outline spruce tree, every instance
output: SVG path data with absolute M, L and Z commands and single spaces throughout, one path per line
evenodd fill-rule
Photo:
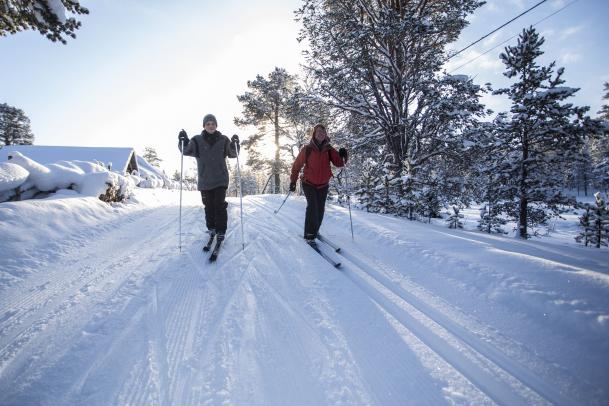
M 0 37 L 31 29 L 36 30 L 53 42 L 59 41 L 64 44 L 68 43 L 64 37 L 76 38 L 75 31 L 80 28 L 81 22 L 72 17 L 66 18 L 66 11 L 72 14 L 84 15 L 89 13 L 88 9 L 80 5 L 79 0 L 61 0 L 57 1 L 43 0 L 4 0 L 0 2 Z
M 5 103 L 0 103 L 0 142 L 3 145 L 32 145 L 34 141 L 34 136 L 30 127 L 30 120 L 21 109 L 16 108 Z
M 495 147 L 496 166 L 499 173 L 501 187 L 498 191 L 502 202 L 502 210 L 518 222 L 518 235 L 522 238 L 529 238 L 528 226 L 543 224 L 552 216 L 559 215 L 565 207 L 575 205 L 574 200 L 562 193 L 563 180 L 562 169 L 565 164 L 575 160 L 582 146 L 586 135 L 600 132 L 600 123 L 584 115 L 590 108 L 575 106 L 564 101 L 580 90 L 563 86 L 563 68 L 555 69 L 555 61 L 546 66 L 539 66 L 537 60 L 543 53 L 541 48 L 545 41 L 531 26 L 520 34 L 517 45 L 507 47 L 500 57 L 507 69 L 504 76 L 518 80 L 508 88 L 500 89 L 494 93 L 507 95 L 512 103 L 509 116 L 503 121 L 497 123 L 497 141 Z

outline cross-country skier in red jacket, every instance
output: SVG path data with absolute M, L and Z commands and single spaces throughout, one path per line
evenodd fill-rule
M 325 127 L 318 123 L 312 130 L 311 142 L 301 149 L 292 167 L 291 176 L 290 191 L 295 191 L 299 173 L 304 165 L 304 173 L 302 177 L 302 186 L 307 202 L 304 232 L 304 238 L 310 243 L 315 241 L 323 219 L 326 199 L 329 187 L 329 181 L 332 176 L 330 163 L 337 167 L 343 167 L 349 158 L 346 148 L 340 148 L 338 151 L 331 146 Z

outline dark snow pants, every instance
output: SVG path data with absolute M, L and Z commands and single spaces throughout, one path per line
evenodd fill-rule
M 219 187 L 214 189 L 201 191 L 202 200 L 205 210 L 205 215 L 206 225 L 209 230 L 214 230 L 220 234 L 225 234 L 227 227 L 227 208 L 228 204 L 225 200 L 227 188 L 223 187 Z
M 329 189 L 329 185 L 322 188 L 317 188 L 303 182 L 302 187 L 307 200 L 306 214 L 305 218 L 304 237 L 308 239 L 317 237 L 317 235 L 323 219 L 325 208 L 325 204 Z

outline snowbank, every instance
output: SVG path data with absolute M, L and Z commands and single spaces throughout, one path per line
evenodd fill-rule
M 0 202 L 12 199 L 19 200 L 31 198 L 46 193 L 55 192 L 66 189 L 73 190 L 84 196 L 96 197 L 105 201 L 120 201 L 128 197 L 132 194 L 135 184 L 133 180 L 110 171 L 100 164 L 82 161 L 61 161 L 47 165 L 43 165 L 31 159 L 16 150 L 7 155 L 10 162 L 2 164 L 0 168 L 0 195 Z

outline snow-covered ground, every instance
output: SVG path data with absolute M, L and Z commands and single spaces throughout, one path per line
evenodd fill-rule
M 205 237 L 199 193 L 184 193 L 182 253 L 178 251 L 178 191 L 139 188 L 131 202 L 111 206 L 92 197 L 56 195 L 50 199 L 0 203 L 0 405 L 146 405 L 253 404 L 268 405 L 373 404 L 377 405 L 464 404 L 608 404 L 609 392 L 609 250 L 597 250 L 555 240 L 525 241 L 354 211 L 355 242 L 351 240 L 347 209 L 330 205 L 321 232 L 343 249 L 339 254 L 328 251 L 343 263 L 337 271 L 301 240 L 305 201 L 294 197 L 275 215 L 282 196 L 250 196 L 244 199 L 245 248 L 242 252 L 238 199 L 229 199 L 229 234 L 217 263 L 209 264 L 200 249 Z

